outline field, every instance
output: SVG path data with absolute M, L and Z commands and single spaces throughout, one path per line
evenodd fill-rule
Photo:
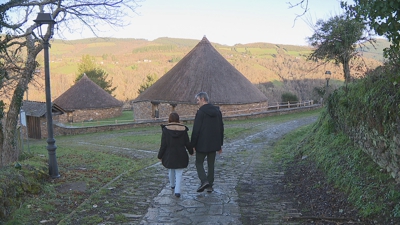
M 147 75 L 154 74 L 160 78 L 191 50 L 197 45 L 200 40 L 165 38 L 160 38 L 153 41 L 138 39 L 115 39 L 92 38 L 72 41 L 52 40 L 50 54 L 50 64 L 52 99 L 56 98 L 72 86 L 77 75 L 78 66 L 83 55 L 89 55 L 95 58 L 95 62 L 99 68 L 104 69 L 112 80 L 113 86 L 117 88 L 114 94 L 118 100 L 127 101 L 135 99 L 140 85 L 144 82 Z M 327 69 L 332 72 L 331 80 L 343 81 L 342 69 L 333 63 L 329 63 L 321 66 L 314 62 L 306 61 L 306 56 L 313 50 L 309 47 L 303 46 L 280 45 L 267 43 L 259 43 L 243 44 L 232 46 L 221 45 L 217 43 L 212 43 L 214 48 L 248 79 L 260 89 L 271 101 L 278 101 L 282 92 L 287 91 L 292 92 L 297 95 L 299 99 L 306 100 L 313 98 L 312 91 L 315 87 L 324 85 L 324 74 Z M 29 87 L 29 93 L 25 93 L 25 99 L 40 101 L 44 101 L 44 82 L 43 67 Z M 363 60 L 368 68 L 374 68 L 381 63 L 375 60 L 381 49 L 371 50 L 363 55 L 367 57 Z M 274 86 L 263 89 L 262 84 L 286 83 L 286 82 L 296 81 L 296 86 L 288 85 L 284 87 Z M 42 53 L 38 57 L 39 64 L 43 66 L 43 57 Z M 298 91 L 299 87 L 304 91 Z

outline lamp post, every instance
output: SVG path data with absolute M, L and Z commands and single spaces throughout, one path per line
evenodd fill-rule
M 330 75 L 331 77 L 331 72 L 330 71 L 326 71 L 325 73 L 326 83 L 326 87 L 330 86 L 329 85 Z
M 45 74 L 45 83 L 46 105 L 47 131 L 48 135 L 47 140 L 48 145 L 47 146 L 48 153 L 49 159 L 48 158 L 49 170 L 49 174 L 52 178 L 56 178 L 60 177 L 57 164 L 56 153 L 57 146 L 55 144 L 55 140 L 53 136 L 53 130 L 52 107 L 51 97 L 50 80 L 49 57 L 49 40 L 52 36 L 52 32 L 55 22 L 52 17 L 51 13 L 38 13 L 37 19 L 33 21 L 39 26 L 39 35 L 43 41 L 44 54 Z M 45 34 L 48 32 L 43 32 L 41 27 L 44 23 L 50 26 L 51 32 L 50 34 Z

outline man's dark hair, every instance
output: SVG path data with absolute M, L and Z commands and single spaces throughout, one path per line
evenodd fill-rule
M 209 102 L 209 98 L 207 93 L 205 92 L 201 92 L 199 93 L 195 96 L 196 100 L 197 98 L 202 99 L 203 99 L 207 102 Z

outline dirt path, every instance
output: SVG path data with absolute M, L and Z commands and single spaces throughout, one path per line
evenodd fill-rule
M 194 165 L 194 157 L 191 157 L 190 166 L 185 170 L 181 198 L 176 198 L 168 185 L 167 171 L 159 163 L 138 171 L 128 171 L 105 186 L 59 224 L 296 224 L 298 223 L 285 221 L 285 217 L 298 215 L 298 211 L 294 206 L 290 197 L 285 193 L 281 182 L 283 174 L 273 163 L 270 157 L 272 150 L 271 146 L 284 135 L 293 130 L 316 121 L 316 117 L 309 117 L 282 123 L 268 123 L 258 124 L 256 133 L 250 133 L 235 140 L 228 141 L 224 146 L 222 154 L 217 156 L 216 163 L 216 176 L 214 188 L 214 192 L 210 194 L 206 192 L 200 193 L 195 192 L 199 183 Z M 104 222 L 97 222 L 89 215 L 98 215 Z

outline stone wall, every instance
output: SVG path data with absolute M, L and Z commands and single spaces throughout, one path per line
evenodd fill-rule
M 41 137 L 42 138 L 46 138 L 48 137 L 47 126 L 47 118 L 45 117 L 41 117 L 40 120 Z M 54 128 L 54 123 L 53 126 Z M 54 136 L 54 131 L 53 134 Z M 54 119 L 53 120 L 54 122 Z
M 199 107 L 197 104 L 179 104 L 161 103 L 155 104 L 150 102 L 146 102 L 137 102 L 133 104 L 133 108 L 135 121 L 140 121 L 156 119 L 168 119 L 169 114 L 174 111 L 180 115 L 181 120 L 193 118 L 197 111 Z M 268 102 L 261 102 L 257 103 L 234 105 L 218 105 L 222 113 L 223 117 L 236 115 L 249 114 L 264 112 L 268 110 Z M 158 117 L 156 117 L 154 110 L 158 110 Z
M 91 110 L 78 110 L 73 112 L 73 114 L 74 122 L 78 122 L 96 120 L 101 120 L 101 119 L 117 117 L 122 115 L 122 107 L 118 107 L 114 108 L 103 109 Z M 63 123 L 67 124 L 68 122 L 68 116 L 67 114 L 63 114 L 61 115 L 53 115 L 53 118 L 54 136 L 61 135 L 65 135 L 69 132 L 63 132 L 65 131 L 59 132 L 57 134 L 56 129 L 60 127 L 58 126 L 54 126 L 54 124 L 59 123 Z M 40 120 L 41 138 L 47 138 L 48 133 L 47 132 L 47 121 L 46 117 L 41 117 Z
M 69 135 L 74 135 L 90 133 L 119 130 L 129 129 L 137 127 L 158 126 L 167 122 L 167 118 L 162 118 L 156 119 L 152 118 L 152 119 L 139 122 L 128 123 L 124 124 L 117 124 L 100 126 L 86 127 L 66 127 L 55 125 L 54 128 L 54 136 Z M 223 119 L 224 121 L 231 120 L 246 119 L 253 118 L 257 118 L 271 116 L 286 114 L 295 113 L 312 110 L 322 107 L 318 104 L 313 105 L 295 108 L 290 108 L 277 110 L 273 110 L 255 113 L 249 114 L 243 114 L 239 116 L 224 116 Z M 185 124 L 189 124 L 193 123 L 194 116 L 191 116 L 191 118 L 185 118 L 180 120 Z
M 96 109 L 92 109 L 76 110 L 72 112 L 68 112 L 64 114 L 56 116 L 53 116 L 53 120 L 56 122 L 65 123 L 74 122 L 93 121 L 116 117 L 122 115 L 122 107 L 113 107 L 115 108 Z
M 198 109 L 198 105 L 194 104 L 178 104 L 174 105 L 169 103 L 160 103 L 155 105 L 150 102 L 146 101 L 147 102 L 137 102 L 133 103 L 133 112 L 135 121 L 142 121 L 160 119 L 164 119 L 162 120 L 168 119 L 170 113 L 174 111 L 178 113 L 181 119 L 193 117 Z M 155 114 L 154 110 L 158 110 L 158 118 Z
M 337 118 L 338 120 L 336 122 L 348 136 L 352 139 L 354 143 L 358 144 L 372 159 L 376 163 L 382 168 L 389 172 L 396 182 L 400 182 L 400 121 L 399 117 L 397 123 L 391 125 L 393 129 L 397 130 L 397 132 L 390 135 L 384 135 L 380 134 L 377 130 L 373 129 L 365 124 L 363 124 L 356 126 L 350 126 L 343 121 L 341 121 L 341 118 Z
M 54 136 L 75 135 L 90 133 L 93 133 L 109 131 L 124 130 L 139 127 L 158 126 L 166 122 L 159 120 L 154 120 L 152 121 L 148 121 L 131 123 L 121 124 L 104 125 L 100 126 L 84 127 L 71 127 L 56 125 L 54 125 Z
M 254 114 L 258 113 L 265 112 L 268 110 L 268 103 L 266 102 L 261 102 L 257 103 L 244 104 L 236 105 L 220 105 L 220 109 L 223 115 L 223 117 L 227 117 L 236 115 L 249 114 Z
M 367 154 L 370 156 L 373 161 L 386 171 L 400 184 L 400 109 L 396 103 L 396 94 L 390 97 L 394 97 L 388 102 L 379 101 L 375 93 L 367 96 L 367 100 L 359 101 L 359 91 L 356 87 L 354 90 L 350 89 L 345 91 L 341 90 L 336 91 L 329 96 L 327 103 L 327 110 L 329 117 L 335 124 L 336 128 L 344 133 Z M 382 99 L 387 99 L 389 98 L 378 96 Z M 361 83 L 355 85 L 365 85 Z M 354 96 L 357 92 L 357 98 Z

